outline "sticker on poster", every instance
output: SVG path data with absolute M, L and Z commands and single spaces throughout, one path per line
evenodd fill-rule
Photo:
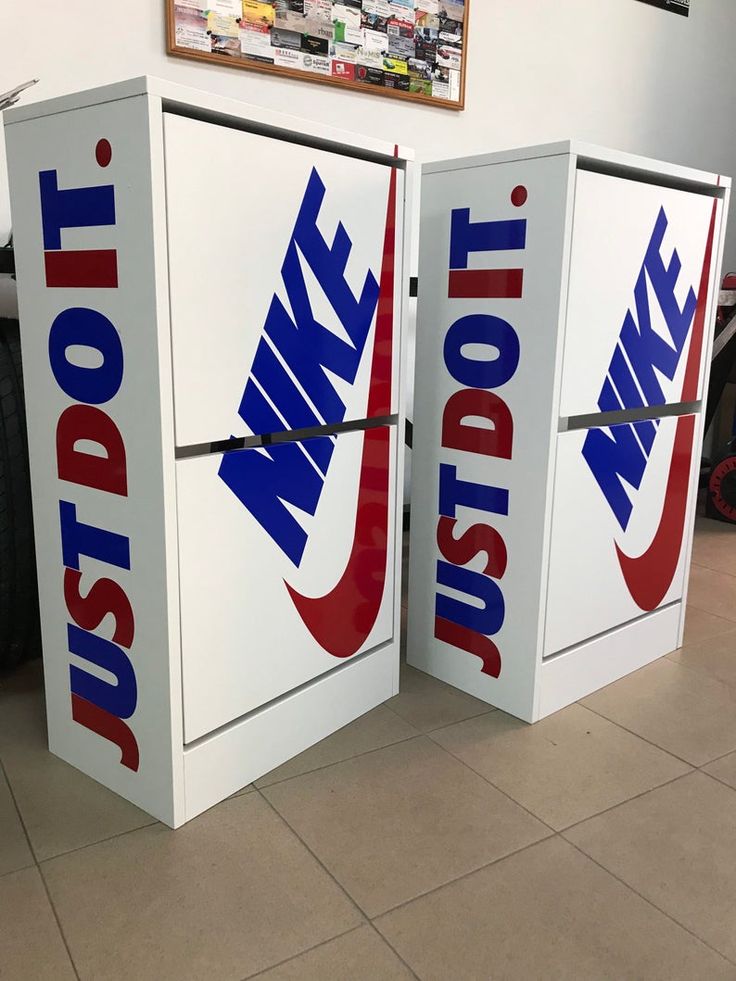
M 262 0 L 242 0 L 242 19 L 249 22 L 264 25 L 268 27 L 272 27 L 274 23 L 275 13 L 273 5 Z
M 461 72 L 454 70 L 449 70 L 450 101 L 459 102 L 461 97 Z
M 438 16 L 436 14 L 427 12 L 418 12 L 415 22 L 415 27 L 418 29 L 427 29 L 439 32 L 440 21 Z
M 352 81 L 355 79 L 355 74 L 356 64 L 331 58 L 331 60 L 331 74 L 333 78 Z
M 361 9 L 352 8 L 343 3 L 333 3 L 333 21 L 334 37 L 336 42 L 349 43 L 358 45 L 362 44 L 363 36 L 361 22 Z
M 641 1 L 661 9 L 687 17 L 689 16 L 690 6 L 690 0 L 643 0 Z
M 360 49 L 358 46 L 345 44 L 338 42 L 334 42 L 330 48 L 330 57 L 338 61 L 355 64 L 357 62 Z
M 179 47 L 205 52 L 210 52 L 212 47 L 210 36 L 206 30 L 194 29 L 183 27 L 177 25 L 175 31 L 175 44 Z
M 305 34 L 302 37 L 302 50 L 307 53 L 320 57 L 329 57 L 329 41 L 325 38 L 317 37 Z
M 462 64 L 462 49 L 458 47 L 446 44 L 438 44 L 436 57 L 438 65 L 444 68 L 456 70 L 461 70 Z
M 410 76 L 410 85 L 409 89 L 410 93 L 431 97 L 432 95 L 432 81 Z
M 207 0 L 205 9 L 210 13 L 215 13 L 225 17 L 231 17 L 237 19 L 241 18 L 242 14 L 242 0 Z
M 179 4 L 175 8 L 175 42 L 177 46 L 199 51 L 211 52 L 211 41 L 207 29 L 207 20 L 202 11 L 191 8 L 183 8 Z
M 274 47 L 292 49 L 296 51 L 300 51 L 302 47 L 302 35 L 296 32 L 279 29 L 274 27 L 271 31 L 271 42 Z
M 294 69 L 303 69 L 303 53 L 299 51 L 284 47 L 272 47 L 274 62 L 276 66 Z
M 465 16 L 465 8 L 462 0 L 441 0 L 439 12 L 441 16 L 455 21 L 464 22 Z
M 388 53 L 388 37 L 386 33 L 365 28 L 364 31 L 363 50 L 382 53 Z
M 221 14 L 215 11 L 209 10 L 207 16 L 207 28 L 212 34 L 222 37 L 239 38 L 239 25 L 234 16 Z
M 391 16 L 391 6 L 388 0 L 363 0 L 362 11 L 364 15 L 380 18 L 387 21 Z
M 384 73 L 381 69 L 359 65 L 356 69 L 355 77 L 359 81 L 373 85 L 382 86 Z
M 408 38 L 389 35 L 389 48 L 388 46 L 389 55 L 403 60 L 407 60 L 416 56 L 416 47 L 414 38 Z
M 402 75 L 408 75 L 408 66 L 407 62 L 399 59 L 383 58 L 382 68 L 387 72 Z
M 213 34 L 211 36 L 213 54 L 214 53 L 231 57 L 241 57 L 241 52 L 239 37 L 224 36 Z
M 381 51 L 370 51 L 363 47 L 358 49 L 356 63 L 365 66 L 381 70 L 383 69 L 384 55 Z
M 329 57 L 316 56 L 305 52 L 303 56 L 303 64 L 304 70 L 317 74 L 327 76 L 331 76 L 331 62 Z
M 273 62 L 272 46 L 269 29 L 263 25 L 241 22 L 240 38 L 241 52 L 245 55 L 262 59 Z
M 332 0 L 304 0 L 304 11 L 308 19 L 331 22 L 332 14 Z

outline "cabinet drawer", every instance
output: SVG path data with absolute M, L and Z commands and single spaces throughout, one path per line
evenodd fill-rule
M 704 373 L 701 361 L 703 334 L 694 353 L 697 393 L 684 397 L 683 386 L 691 339 L 696 336 L 696 309 L 706 255 L 710 255 L 709 240 L 714 203 L 713 197 L 585 171 L 577 171 L 560 411 L 562 417 L 699 400 Z M 708 323 L 709 312 L 703 309 L 700 323 Z M 714 254 L 710 267 L 711 279 L 717 265 Z
M 687 560 L 685 545 L 689 510 L 694 441 L 699 417 L 691 415 L 606 428 L 573 431 L 559 434 L 553 505 L 544 656 L 562 651 L 682 597 Z
M 382 269 L 390 265 L 395 292 L 389 292 L 389 316 L 393 302 L 393 326 L 398 331 L 401 272 L 401 222 L 390 216 L 391 235 L 385 252 L 391 174 L 397 174 L 397 208 L 403 207 L 403 174 L 387 166 L 165 113 L 165 139 L 172 352 L 176 438 L 177 446 L 189 446 L 249 435 L 306 429 L 366 418 Z M 392 412 L 394 411 L 399 350 L 393 352 Z
M 184 724 L 188 743 L 325 673 L 356 654 L 375 648 L 393 638 L 396 441 L 395 426 L 369 430 L 177 461 L 177 481 Z M 328 477 L 325 481 L 314 465 L 319 439 L 333 443 Z

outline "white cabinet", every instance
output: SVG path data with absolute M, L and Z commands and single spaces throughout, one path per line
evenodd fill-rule
M 423 173 L 414 426 L 408 662 L 527 721 L 535 721 L 681 645 L 702 433 L 702 416 L 730 182 L 727 178 L 570 142 L 425 165 Z
M 404 275 L 411 152 L 145 77 L 6 114 L 29 424 L 50 750 L 167 823 L 178 826 L 393 695 L 398 689 L 401 550 L 397 545 L 396 516 L 403 485 L 403 350 L 407 279 Z

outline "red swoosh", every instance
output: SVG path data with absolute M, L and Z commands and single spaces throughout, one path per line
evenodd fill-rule
M 364 437 L 353 545 L 345 571 L 335 587 L 327 595 L 312 598 L 304 596 L 285 583 L 296 608 L 309 631 L 322 648 L 335 657 L 346 658 L 356 653 L 365 642 L 375 623 L 381 605 L 386 579 L 388 537 L 390 428 L 382 426 L 364 431 Z M 391 170 L 386 226 L 367 414 L 371 417 L 389 415 L 391 411 L 393 311 L 395 268 L 396 198 L 396 169 Z
M 641 609 L 648 612 L 657 608 L 664 598 L 672 583 L 680 556 L 688 500 L 689 480 L 695 430 L 695 418 L 691 415 L 678 418 L 662 513 L 656 533 L 648 549 L 638 557 L 627 556 L 616 543 L 617 556 L 625 580 L 633 599 Z M 695 401 L 697 395 L 712 256 L 718 199 L 714 201 L 699 290 L 698 299 L 681 397 L 682 402 Z

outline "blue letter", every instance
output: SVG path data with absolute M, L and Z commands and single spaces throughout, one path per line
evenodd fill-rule
M 86 308 L 69 308 L 58 315 L 52 325 L 49 337 L 49 357 L 55 379 L 64 392 L 75 401 L 91 404 L 99 404 L 109 401 L 118 393 L 123 377 L 123 349 L 117 330 L 107 318 L 97 311 Z M 67 359 L 67 348 L 78 345 L 91 348 L 102 355 L 102 364 L 94 368 L 75 365 Z
M 512 326 L 501 318 L 485 314 L 472 314 L 459 319 L 448 330 L 444 344 L 444 359 L 449 372 L 461 384 L 471 388 L 489 389 L 501 387 L 516 373 L 520 355 L 520 346 L 518 336 Z M 479 360 L 466 357 L 461 350 L 467 344 L 483 344 L 498 349 L 498 356 L 490 360 Z
M 84 555 L 123 569 L 130 569 L 129 539 L 124 536 L 77 521 L 75 504 L 60 500 L 60 517 L 63 563 L 65 567 L 80 570 L 79 555 Z

